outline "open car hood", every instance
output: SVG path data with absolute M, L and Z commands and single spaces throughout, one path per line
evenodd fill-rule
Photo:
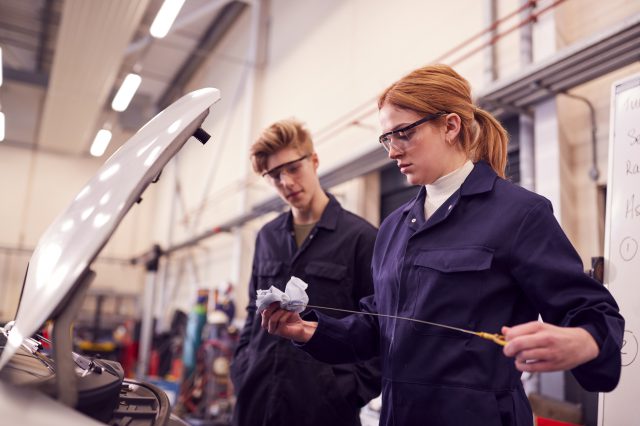
M 69 205 L 48 228 L 40 239 L 30 261 L 15 322 L 8 335 L 8 342 L 0 358 L 1 370 L 25 339 L 34 333 L 50 318 L 64 308 L 65 301 L 92 262 L 107 242 L 125 215 L 151 182 L 159 175 L 165 165 L 181 148 L 200 126 L 208 114 L 209 107 L 220 99 L 220 92 L 214 88 L 204 88 L 185 95 L 154 117 L 109 158 Z

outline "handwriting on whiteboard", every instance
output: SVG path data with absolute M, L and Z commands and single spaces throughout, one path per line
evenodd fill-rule
M 632 364 L 635 360 L 637 356 L 638 352 L 638 341 L 634 334 L 631 330 L 625 330 L 623 338 L 622 346 L 621 350 L 622 366 L 628 366 Z
M 633 128 L 629 130 L 627 134 L 630 139 L 631 139 L 630 144 L 631 146 L 636 145 L 640 145 L 640 134 L 636 131 L 637 130 Z
M 640 97 L 627 97 L 624 102 L 623 105 L 623 110 L 628 112 L 636 109 L 640 109 Z
M 625 219 L 631 219 L 640 218 L 640 197 L 636 198 L 636 194 L 632 194 L 626 201 L 625 215 Z
M 625 261 L 631 261 L 636 255 L 638 251 L 639 246 L 637 240 L 631 237 L 625 237 L 620 244 L 619 250 L 621 258 Z

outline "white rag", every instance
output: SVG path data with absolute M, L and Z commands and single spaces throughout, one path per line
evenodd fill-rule
M 304 281 L 294 276 L 293 275 L 286 285 L 284 292 L 273 286 L 266 290 L 257 290 L 257 294 L 256 305 L 259 313 L 261 313 L 271 304 L 275 302 L 279 302 L 282 309 L 299 313 L 303 311 L 308 303 L 309 298 L 305 291 L 308 286 Z

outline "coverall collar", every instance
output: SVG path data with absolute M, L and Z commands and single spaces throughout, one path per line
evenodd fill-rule
M 460 190 L 460 195 L 465 196 L 478 194 L 492 191 L 497 175 L 490 165 L 481 160 L 474 164 L 475 166 L 469 175 L 462 184 Z M 426 190 L 424 186 L 422 186 L 418 194 L 411 203 L 409 203 L 403 208 L 403 213 L 408 213 L 413 209 L 416 203 L 420 203 L 421 207 L 423 205 L 426 194 Z
M 316 227 L 326 229 L 332 231 L 336 229 L 338 217 L 341 210 L 340 204 L 333 195 L 325 191 L 325 194 L 329 197 L 329 201 L 326 206 L 319 220 L 316 225 Z M 279 228 L 288 231 L 293 230 L 293 216 L 290 209 L 289 212 L 280 223 Z

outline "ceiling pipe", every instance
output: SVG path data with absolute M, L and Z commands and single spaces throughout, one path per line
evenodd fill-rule
M 491 83 L 497 79 L 496 60 L 496 53 L 495 44 L 490 44 L 485 48 L 484 55 L 484 80 L 486 84 Z M 485 38 L 490 41 L 491 39 L 495 38 L 497 26 L 496 21 L 497 11 L 496 0 L 485 0 L 484 5 L 484 20 L 489 30 Z
M 242 109 L 243 121 L 242 143 L 244 152 L 249 152 L 253 139 L 253 127 L 256 79 L 259 50 L 258 46 L 261 36 L 266 37 L 266 34 L 261 34 L 261 24 L 263 13 L 264 2 L 260 1 L 255 3 L 251 8 L 251 18 L 248 51 L 245 66 L 247 71 L 246 82 L 244 88 L 243 111 Z M 236 229 L 234 237 L 232 264 L 231 281 L 237 283 L 241 282 L 243 267 L 244 267 L 243 260 L 244 244 L 241 229 Z M 242 189 L 238 203 L 238 210 L 241 214 L 245 214 L 248 209 L 249 202 L 248 189 L 246 186 Z M 241 171 L 245 181 L 249 179 L 251 171 L 248 160 L 240 163 Z M 266 8 L 270 7 L 267 3 Z
M 566 91 L 562 91 L 559 93 L 568 97 L 582 102 L 587 105 L 590 114 L 591 128 L 591 137 L 592 159 L 592 166 L 588 174 L 592 181 L 597 182 L 600 175 L 597 163 L 597 128 L 596 111 L 592 102 L 585 97 L 573 94 Z
M 524 188 L 533 191 L 535 190 L 535 147 L 534 118 L 531 112 L 521 110 L 518 115 L 519 123 L 519 153 L 520 185 Z M 522 26 L 520 30 L 520 67 L 524 69 L 530 65 L 533 61 L 533 22 L 531 19 L 535 5 L 526 0 L 521 0 L 521 4 L 529 6 L 522 13 L 522 18 L 527 24 Z
M 53 13 L 53 8 L 54 0 L 45 0 L 45 3 L 41 10 L 42 29 L 40 33 L 37 55 L 36 61 L 37 71 L 41 73 L 45 72 L 44 65 L 48 42 L 51 37 L 54 30 L 53 28 L 51 16 Z

